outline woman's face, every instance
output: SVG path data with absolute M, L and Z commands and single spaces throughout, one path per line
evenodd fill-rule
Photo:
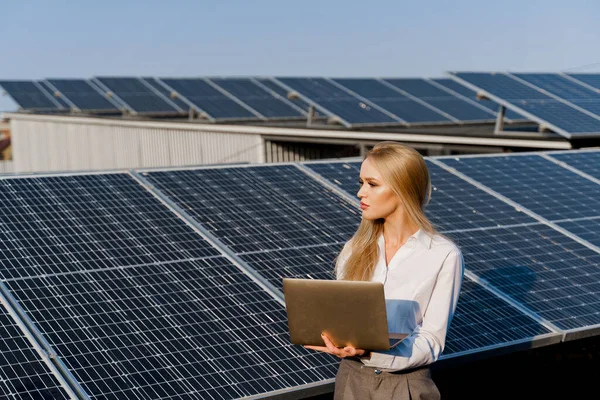
M 368 220 L 385 219 L 395 212 L 400 212 L 401 208 L 401 204 L 399 199 L 389 186 L 384 182 L 379 172 L 368 157 L 362 164 L 360 172 L 360 189 L 357 194 L 361 201 L 361 208 L 363 212 L 362 217 Z

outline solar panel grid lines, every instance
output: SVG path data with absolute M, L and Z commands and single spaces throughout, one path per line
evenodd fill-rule
M 182 110 L 149 85 L 137 77 L 95 77 L 93 81 L 112 95 L 110 96 L 115 96 L 132 111 L 137 114 L 154 114 L 169 115 L 182 114 Z
M 209 80 L 231 96 L 234 97 L 256 111 L 264 118 L 269 120 L 288 119 L 304 119 L 305 113 L 299 110 L 296 106 L 290 105 L 288 101 L 252 79 L 248 78 L 236 78 L 232 77 L 222 78 L 211 77 Z
M 564 76 L 578 83 L 579 84 L 589 88 L 589 89 L 599 91 L 600 89 L 600 74 L 584 73 L 565 73 Z
M 312 105 L 302 99 L 298 97 L 291 99 L 288 98 L 289 91 L 271 77 L 256 77 L 252 79 L 258 84 L 263 86 L 274 93 L 287 100 L 291 104 L 300 109 L 308 116 L 309 107 Z M 315 109 L 315 112 L 318 116 L 318 110 Z
M 562 167 L 587 179 L 600 185 L 600 178 L 597 178 L 575 167 L 570 165 L 566 162 L 560 160 L 547 153 L 541 153 L 540 156 Z M 600 173 L 600 161 L 600 153 L 599 151 L 598 156 L 597 164 L 591 167 L 593 173 Z M 588 153 L 588 160 L 590 157 Z M 586 166 L 590 168 L 590 165 Z
M 534 213 L 537 220 L 550 222 L 559 219 L 585 217 L 600 215 L 600 185 L 536 154 L 521 154 L 512 156 L 500 156 L 491 158 L 477 157 L 462 157 L 446 158 L 439 161 L 458 172 L 466 175 L 478 185 L 484 185 L 497 194 L 503 196 L 505 201 L 514 202 L 515 206 Z
M 380 106 L 374 102 L 367 98 L 362 96 L 339 83 L 335 80 L 330 78 L 324 78 L 326 81 L 340 89 L 355 97 L 359 99 L 382 112 L 390 117 L 403 124 L 409 124 L 408 122 L 397 115 Z
M 205 240 L 222 253 L 222 255 L 235 265 L 240 267 L 241 271 L 245 273 L 251 279 L 264 290 L 272 295 L 272 296 L 284 306 L 283 294 L 278 287 L 274 286 L 260 275 L 242 259 L 241 259 L 208 230 L 200 224 L 175 202 L 168 197 L 164 195 L 162 191 L 156 189 L 146 177 L 148 173 L 132 171 L 132 176 L 144 187 L 152 193 L 160 201 L 201 236 Z
M 143 264 L 185 259 L 199 258 L 219 254 L 209 244 L 203 241 L 182 221 L 172 218 L 172 213 L 128 175 L 124 174 L 56 176 L 0 180 L 0 195 L 2 199 L 0 230 L 6 249 L 1 255 L 5 267 L 2 272 L 3 279 L 13 279 L 55 273 Z
M 156 79 L 165 87 L 171 91 L 177 93 L 178 96 L 204 113 L 214 120 L 224 121 L 235 120 L 254 120 L 259 118 L 255 113 L 250 111 L 247 106 L 243 105 L 220 90 L 203 78 L 179 78 L 161 77 Z
M 163 91 L 159 90 L 158 88 L 151 84 L 146 80 L 139 76 L 138 80 L 149 89 L 154 93 L 165 101 L 178 111 L 186 111 L 185 109 L 179 106 L 179 104 L 171 99 L 170 96 L 166 96 Z
M 479 93 L 483 93 L 486 97 L 526 117 L 532 121 L 538 122 L 541 127 L 547 127 L 567 138 L 578 137 L 593 137 L 599 135 L 600 129 L 599 120 L 546 94 L 537 88 L 533 88 L 522 83 L 518 80 L 503 73 L 487 73 L 453 72 L 448 75 L 456 81 Z
M 106 96 L 99 90 L 97 86 L 93 85 L 89 81 L 81 79 L 47 79 L 44 83 L 53 89 L 51 90 L 57 93 L 61 96 L 59 98 L 69 103 L 68 107 L 78 111 L 86 110 L 90 112 L 115 111 L 119 111 L 119 105 Z
M 213 169 L 202 169 L 148 174 L 150 182 L 169 197 L 252 269 L 264 277 L 279 290 L 284 272 L 294 271 L 296 275 L 326 274 L 333 269 L 331 262 L 339 248 L 353 233 L 359 222 L 357 207 L 292 164 L 261 166 L 244 166 Z M 203 185 L 205 191 L 219 195 L 210 195 L 203 199 L 194 195 L 198 184 Z M 313 257 L 314 252 L 326 252 L 328 259 Z M 315 263 L 303 271 L 306 260 L 311 260 Z M 272 255 L 276 255 L 276 261 L 269 261 Z M 334 245 L 333 253 L 328 249 Z
M 428 107 L 414 100 L 387 86 L 383 83 L 373 78 L 334 78 L 335 82 L 342 85 L 352 92 L 357 94 L 382 107 L 405 121 L 410 125 L 425 125 L 448 124 L 451 120 Z
M 167 98 L 171 101 L 177 105 L 177 107 L 183 111 L 189 110 L 190 108 L 194 109 L 195 107 L 184 99 L 177 96 L 175 92 L 165 87 L 157 78 L 151 77 L 141 77 L 141 79 L 147 84 L 151 86 L 163 96 Z
M 450 329 L 447 334 L 444 351 L 439 360 L 445 360 L 470 354 L 491 351 L 500 347 L 526 342 L 532 347 L 537 344 L 546 345 L 560 342 L 562 335 L 559 330 L 552 329 L 551 324 L 541 322 L 537 317 L 513 302 L 504 295 L 485 285 L 478 283 L 479 279 L 466 271 L 462 284 L 460 296 Z
M 53 97 L 53 100 L 58 103 L 59 107 L 65 109 L 73 109 L 78 110 L 78 108 L 67 99 L 47 81 L 39 81 L 38 84 Z
M 463 98 L 468 101 L 473 102 L 487 109 L 495 114 L 497 114 L 501 105 L 489 99 L 477 99 L 477 92 L 465 86 L 450 78 L 435 78 L 430 80 L 441 86 L 445 87 L 455 93 L 455 95 Z M 518 121 L 527 121 L 523 116 L 510 109 L 505 109 L 505 120 L 510 123 Z
M 568 336 L 570 330 L 575 330 L 585 327 L 592 328 L 600 323 L 600 305 L 597 301 L 600 289 L 592 276 L 600 274 L 600 255 L 544 223 L 537 226 L 526 226 L 515 228 L 492 228 L 478 232 L 476 236 L 469 232 L 457 232 L 452 235 L 461 247 L 469 270 L 485 282 L 559 328 Z
M 108 87 L 102 83 L 99 79 L 93 77 L 90 81 L 92 85 L 95 85 L 98 90 L 104 95 L 108 98 L 110 98 L 121 105 L 123 111 L 129 112 L 133 115 L 137 115 L 137 111 L 133 110 L 135 109 L 125 101 L 117 94 Z
M 62 399 L 78 399 L 73 390 L 61 375 L 49 357 L 48 349 L 44 348 L 43 344 L 39 344 L 27 325 L 18 314 L 8 299 L 10 295 L 5 285 L 0 281 L 0 389 L 3 398 L 33 399 L 43 398 Z
M 395 79 L 376 78 L 381 82 L 389 87 L 410 98 L 416 101 L 447 118 L 456 123 L 460 122 L 460 120 L 449 114 L 450 113 L 445 112 L 426 101 L 410 93 L 396 85 L 392 83 Z
M 558 161 L 563 166 L 567 165 L 582 173 L 589 179 L 594 178 L 592 179 L 600 180 L 600 150 L 595 149 L 593 150 L 579 150 L 576 152 L 552 152 L 544 153 L 544 156 Z
M 214 82 L 213 82 L 211 78 L 204 78 L 204 81 L 223 94 L 253 114 L 258 118 L 262 120 L 268 119 L 262 114 L 258 111 L 235 96 L 228 91 L 224 89 Z
M 536 84 L 532 83 L 531 80 L 526 78 L 527 74 L 515 74 L 507 73 L 508 76 L 524 84 L 542 92 L 550 97 L 587 115 L 600 121 L 600 95 L 578 85 L 578 88 L 573 85 L 567 85 L 568 80 L 565 79 L 562 83 L 562 88 L 558 88 L 550 82 L 548 82 L 548 76 L 563 79 L 562 77 L 552 74 L 546 74 L 546 81 L 542 78 L 536 80 Z M 556 94 L 557 91 L 562 92 L 568 91 L 570 96 L 574 96 L 573 92 L 576 91 L 582 96 L 596 100 L 594 103 L 587 103 L 582 98 L 582 102 L 575 102 L 574 99 L 566 99 Z M 543 84 L 543 88 L 539 86 Z
M 110 270 L 14 281 L 9 283 L 26 310 L 32 314 L 49 338 L 58 342 L 55 346 L 84 387 L 95 396 L 116 393 L 115 398 L 170 398 L 180 395 L 192 398 L 237 398 L 331 378 L 336 371 L 331 358 L 309 353 L 288 343 L 284 308 L 269 295 L 254 285 L 244 274 L 222 257 L 220 262 L 203 260 Z M 86 318 L 76 318 L 68 313 L 79 313 Z M 100 367 L 106 372 L 97 376 Z M 60 315 L 59 319 L 47 317 L 51 315 Z
M 53 110 L 62 109 L 62 106 L 57 102 L 55 98 L 48 93 L 44 88 L 34 81 L 0 81 L 0 85 L 6 93 L 8 93 L 14 101 L 18 104 L 20 108 L 26 109 L 45 110 Z
M 272 76 L 271 80 L 281 87 L 288 91 L 288 93 L 293 93 L 297 95 L 302 101 L 311 106 L 325 115 L 329 117 L 336 118 L 340 123 L 346 127 L 351 128 L 352 124 L 328 109 L 317 102 L 313 101 L 309 96 L 306 96 L 300 92 L 289 86 L 280 79 Z
M 498 112 L 492 110 L 478 102 L 452 90 L 433 79 L 428 78 L 424 78 L 425 81 L 434 86 L 454 96 L 459 98 L 476 107 L 484 111 L 491 116 L 489 118 L 495 118 Z
M 375 107 L 371 102 L 366 102 L 331 83 L 324 78 L 317 78 L 277 77 L 277 82 L 283 85 L 291 91 L 299 94 L 306 100 L 312 103 L 328 113 L 330 113 L 343 124 L 348 127 L 391 125 L 403 124 L 397 118 L 393 118 L 387 113 L 380 111 L 379 107 Z
M 264 78 L 255 78 L 251 77 L 250 80 L 255 84 L 272 95 L 296 110 L 304 116 L 308 116 L 308 111 L 304 109 L 287 98 L 287 95 L 285 96 L 282 95 L 281 90 L 274 90 L 277 85 L 273 82 Z

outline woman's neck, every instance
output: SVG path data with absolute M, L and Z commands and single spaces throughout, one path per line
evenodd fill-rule
M 391 215 L 384 221 L 383 230 L 384 239 L 386 243 L 395 247 L 399 247 L 404 244 L 407 240 L 419 230 L 419 227 L 406 215 Z

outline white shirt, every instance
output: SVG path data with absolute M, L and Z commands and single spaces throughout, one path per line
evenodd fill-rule
M 401 370 L 430 364 L 437 360 L 444 349 L 446 334 L 457 305 L 464 272 L 464 264 L 462 254 L 456 245 L 441 236 L 437 235 L 433 238 L 423 231 L 418 229 L 394 255 L 386 268 L 385 243 L 383 235 L 378 239 L 379 257 L 372 280 L 384 283 L 384 288 L 389 331 L 395 333 L 410 333 L 407 337 L 393 349 L 381 352 L 371 352 L 371 359 L 362 359 L 363 364 L 387 370 Z M 340 255 L 342 263 L 350 256 L 351 246 L 347 243 Z

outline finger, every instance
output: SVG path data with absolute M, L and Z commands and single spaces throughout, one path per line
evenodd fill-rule
M 308 349 L 325 352 L 329 352 L 329 350 L 327 347 L 323 346 L 318 346 L 308 345 L 303 346 Z
M 329 338 L 325 335 L 323 333 L 322 337 L 328 350 L 333 354 L 338 355 L 338 353 L 340 353 L 339 349 L 335 346 L 333 344 Z

